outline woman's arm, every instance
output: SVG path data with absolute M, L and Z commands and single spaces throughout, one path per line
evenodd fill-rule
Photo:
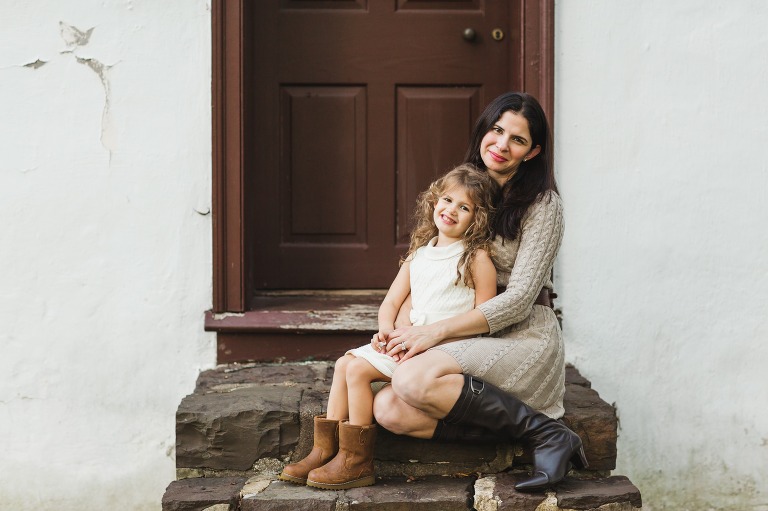
M 465 313 L 427 325 L 398 328 L 389 334 L 389 341 L 386 346 L 387 354 L 391 356 L 399 354 L 399 363 L 427 350 L 445 340 L 467 338 L 489 332 L 489 326 L 483 314 L 477 308 Z M 408 350 L 403 354 L 401 345 L 404 341 Z
M 488 323 L 491 334 L 523 320 L 528 316 L 541 289 L 548 279 L 563 237 L 563 211 L 561 199 L 555 192 L 550 192 L 530 207 L 528 214 L 521 225 L 519 246 L 506 290 L 494 298 L 478 306 Z
M 442 341 L 452 338 L 465 338 L 489 331 L 488 325 L 483 315 L 475 309 L 466 313 L 430 325 L 397 329 L 390 334 L 387 349 L 390 356 L 402 361 L 426 350 Z M 491 259 L 486 251 L 480 250 L 476 253 L 472 266 L 473 285 L 475 292 L 475 305 L 485 302 L 496 295 L 496 270 Z M 408 348 L 407 352 L 402 353 L 401 342 L 405 342 Z

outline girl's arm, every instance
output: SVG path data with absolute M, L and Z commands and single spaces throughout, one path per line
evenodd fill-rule
M 473 310 L 455 317 L 429 325 L 404 329 L 399 328 L 390 335 L 387 350 L 392 350 L 390 355 L 401 361 L 409 358 L 431 347 L 427 343 L 432 339 L 448 340 L 452 338 L 459 339 L 489 332 L 489 326 L 483 314 L 477 309 Z M 473 285 L 475 292 L 475 306 L 485 302 L 495 296 L 497 290 L 496 269 L 490 257 L 486 251 L 480 250 L 476 253 L 472 266 Z M 404 354 L 397 345 L 404 341 L 409 349 Z
M 410 318 L 410 313 L 412 309 L 411 295 L 409 294 L 400 308 L 397 317 L 395 321 L 395 329 L 403 327 L 412 326 Z
M 496 296 L 497 288 L 497 278 L 496 269 L 488 253 L 481 249 L 476 252 L 473 262 L 472 267 L 473 284 L 475 292 L 475 307 Z
M 406 299 L 410 294 L 410 262 L 406 261 L 402 265 L 396 277 L 391 285 L 380 306 L 378 314 L 378 325 L 379 331 L 374 335 L 372 340 L 374 349 L 378 351 L 382 351 L 379 343 L 382 342 L 386 343 L 388 335 L 395 329 L 394 324 L 397 317 L 398 313 Z

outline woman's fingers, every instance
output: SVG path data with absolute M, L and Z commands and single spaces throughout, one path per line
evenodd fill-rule
M 406 341 L 401 338 L 396 339 L 392 339 L 390 335 L 390 339 L 386 347 L 387 351 L 387 355 L 392 356 L 397 355 L 401 355 L 407 350 L 407 346 Z

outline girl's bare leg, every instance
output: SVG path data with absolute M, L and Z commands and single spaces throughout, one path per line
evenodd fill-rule
M 327 419 L 336 420 L 346 420 L 349 416 L 349 411 L 347 381 L 347 368 L 350 362 L 356 359 L 354 356 L 347 354 L 337 360 L 334 371 L 327 408 Z
M 361 426 L 369 425 L 373 423 L 373 392 L 371 388 L 371 383 L 375 381 L 389 381 L 389 379 L 380 372 L 369 362 L 362 358 L 355 358 L 347 363 L 346 370 L 347 398 L 350 425 Z

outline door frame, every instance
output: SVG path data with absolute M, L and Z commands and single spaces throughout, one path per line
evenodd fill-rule
M 213 313 L 246 312 L 253 292 L 252 283 L 252 265 L 253 257 L 249 257 L 247 234 L 244 163 L 245 79 L 244 66 L 244 4 L 249 0 L 213 0 L 211 5 L 212 31 L 212 161 L 213 263 Z M 554 0 L 511 0 L 511 17 L 520 21 L 511 30 L 510 37 L 521 42 L 513 46 L 509 83 L 523 84 L 521 89 L 536 96 L 552 123 L 554 110 Z

